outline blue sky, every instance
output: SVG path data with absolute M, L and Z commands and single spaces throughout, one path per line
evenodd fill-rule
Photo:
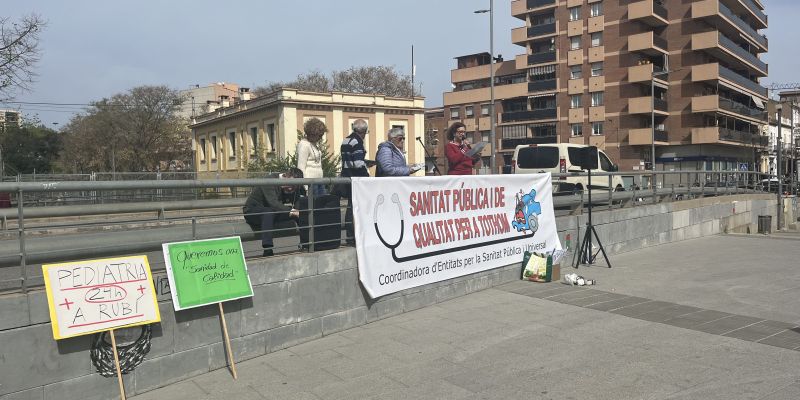
M 450 71 L 455 65 L 454 57 L 488 50 L 489 14 L 473 14 L 474 10 L 488 8 L 489 0 L 360 0 L 250 1 L 164 0 L 114 1 L 3 0 L 4 15 L 13 18 L 36 12 L 49 22 L 41 37 L 42 60 L 37 67 L 38 77 L 30 92 L 18 97 L 17 101 L 84 104 L 141 85 L 165 85 L 178 89 L 222 81 L 253 87 L 272 81 L 290 80 L 300 73 L 315 69 L 325 72 L 357 65 L 392 65 L 406 73 L 410 72 L 412 44 L 415 51 L 416 81 L 421 83 L 428 107 L 442 105 L 442 92 L 450 90 Z M 800 7 L 798 0 L 764 0 L 769 18 L 770 51 L 764 58 L 770 65 L 770 76 L 761 82 L 800 82 L 800 60 L 796 36 L 800 31 L 796 20 Z M 495 51 L 509 60 L 524 50 L 510 42 L 511 29 L 523 25 L 521 21 L 510 16 L 510 0 L 495 0 Z M 37 114 L 45 124 L 65 124 L 77 108 L 23 105 L 25 115 Z

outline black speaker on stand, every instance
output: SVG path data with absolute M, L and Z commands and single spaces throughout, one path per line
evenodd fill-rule
M 593 265 L 598 253 L 592 253 L 592 234 L 597 241 L 599 249 L 602 253 L 608 267 L 611 268 L 611 264 L 592 222 L 592 175 L 591 170 L 599 168 L 598 159 L 599 159 L 597 146 L 589 146 L 580 150 L 578 160 L 580 164 L 580 168 L 587 171 L 588 211 L 588 218 L 587 223 L 583 237 L 579 243 L 577 252 L 573 257 L 573 265 L 576 269 L 580 265 Z

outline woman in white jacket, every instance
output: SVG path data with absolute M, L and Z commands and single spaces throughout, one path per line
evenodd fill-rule
M 304 132 L 305 136 L 297 145 L 297 168 L 303 172 L 304 178 L 323 178 L 322 157 L 322 151 L 317 147 L 318 143 L 327 131 L 325 124 L 320 120 L 316 118 L 312 118 L 304 123 Z M 312 195 L 318 196 L 326 193 L 324 185 L 320 184 L 315 184 L 310 187 Z

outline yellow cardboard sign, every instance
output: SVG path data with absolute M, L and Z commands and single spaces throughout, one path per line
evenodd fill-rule
M 147 324 L 161 321 L 151 273 L 147 256 L 135 256 L 43 265 L 42 267 L 54 339 L 60 339 L 120 328 Z

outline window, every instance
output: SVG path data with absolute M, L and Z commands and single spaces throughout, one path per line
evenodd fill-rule
M 459 119 L 459 108 L 450 108 L 450 119 Z
M 569 38 L 570 42 L 570 50 L 575 50 L 580 49 L 581 45 L 580 41 L 581 37 L 579 36 L 573 36 Z
M 276 150 L 275 146 L 276 142 L 275 131 L 275 125 L 274 123 L 270 123 L 266 125 L 266 131 L 267 137 L 269 141 L 270 150 L 273 152 L 277 151 Z
M 603 96 L 604 92 L 594 92 L 592 93 L 591 94 L 591 106 L 593 107 L 598 106 L 602 106 L 603 104 Z
M 531 98 L 531 106 L 532 110 L 555 109 L 557 105 L 556 102 L 556 97 L 553 93 L 553 95 L 545 95 Z
M 598 76 L 602 76 L 603 74 L 603 62 L 594 62 L 596 63 L 591 63 L 590 68 L 591 66 L 591 76 L 595 77 Z
M 474 107 L 472 106 L 466 106 L 465 109 L 465 116 L 468 118 L 474 117 Z
M 575 21 L 580 19 L 580 6 L 576 7 L 569 8 L 569 21 Z
M 232 132 L 228 132 L 228 145 L 229 143 L 228 151 L 228 155 L 230 159 L 235 159 L 236 157 L 236 135 L 235 131 L 230 131 Z
M 529 70 L 530 81 L 535 82 L 543 81 L 547 81 L 556 79 L 556 65 L 548 65 L 544 66 L 531 68 Z
M 594 3 L 590 4 L 590 17 L 596 17 L 602 15 L 603 15 L 603 11 L 602 2 L 596 2 L 598 3 Z
M 570 67 L 570 79 L 581 79 L 582 77 L 582 65 L 576 65 Z
M 486 142 L 490 142 L 490 131 L 482 131 L 480 132 L 481 136 L 481 141 Z
M 599 152 L 598 154 L 599 154 L 600 169 L 606 172 L 610 172 L 614 169 L 614 165 L 603 152 Z
M 249 131 L 250 141 L 250 155 L 251 157 L 255 157 L 259 145 L 258 140 L 258 128 L 254 126 L 255 127 L 250 127 L 250 133 Z
M 592 125 L 592 129 L 591 134 L 594 135 L 603 135 L 603 123 L 601 122 L 594 122 Z
M 200 145 L 198 149 L 198 156 L 201 163 L 205 163 L 206 159 L 205 155 L 206 151 L 206 139 L 201 137 L 200 141 Z
M 602 45 L 602 32 L 594 32 L 596 33 L 591 33 L 591 46 L 593 47 L 597 47 Z
M 211 161 L 214 162 L 216 161 L 218 153 L 217 142 L 217 137 L 215 136 L 211 136 L 211 148 L 212 152 Z
M 570 108 L 580 108 L 581 106 L 581 95 L 579 94 L 577 95 L 571 95 L 570 98 Z
M 489 116 L 490 112 L 490 105 L 488 104 L 484 104 L 482 105 L 481 106 L 481 116 Z
M 571 136 L 582 136 L 582 124 L 571 124 L 570 127 Z

